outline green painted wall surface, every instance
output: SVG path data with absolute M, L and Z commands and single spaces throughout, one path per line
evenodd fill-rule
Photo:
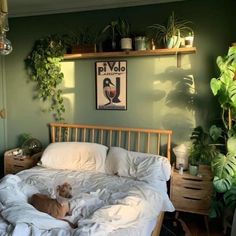
M 10 19 L 10 31 L 8 35 L 15 49 L 6 59 L 6 87 L 8 116 L 7 120 L 8 148 L 16 147 L 19 134 L 24 133 L 30 133 L 35 137 L 42 141 L 45 146 L 49 141 L 49 132 L 47 124 L 53 120 L 51 115 L 40 111 L 40 107 L 45 105 L 33 99 L 35 83 L 27 81 L 27 74 L 25 69 L 24 60 L 30 52 L 35 40 L 48 34 L 57 33 L 68 33 L 81 27 L 88 26 L 94 29 L 100 29 L 110 21 L 119 17 L 126 17 L 134 30 L 145 27 L 154 23 L 163 23 L 173 10 L 178 17 L 190 20 L 194 23 L 196 54 L 182 56 L 182 68 L 176 68 L 176 56 L 127 58 L 128 67 L 127 90 L 128 111 L 100 111 L 95 109 L 95 60 L 84 60 L 64 61 L 62 65 L 65 76 L 65 80 L 63 84 L 63 92 L 65 97 L 66 111 L 66 122 L 109 125 L 139 127 L 174 129 L 174 143 L 179 143 L 188 139 L 192 128 L 196 125 L 202 125 L 207 126 L 217 115 L 217 104 L 211 93 L 209 86 L 209 80 L 217 74 L 215 62 L 216 56 L 225 54 L 230 44 L 236 40 L 233 28 L 233 9 L 235 9 L 235 2 L 230 0 L 220 0 L 190 1 L 129 8 L 93 11 L 69 14 L 58 14 L 54 15 L 16 18 Z M 191 102 L 192 88 L 186 86 L 186 81 L 194 84 L 197 94 L 193 105 Z

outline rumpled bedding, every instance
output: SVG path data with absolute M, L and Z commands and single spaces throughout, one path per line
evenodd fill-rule
M 0 235 L 33 236 L 31 235 L 64 236 L 70 235 L 87 236 L 104 236 L 121 235 L 122 230 L 130 229 L 126 235 L 135 236 L 145 234 L 142 226 L 149 223 L 162 211 L 173 211 L 174 208 L 170 201 L 166 192 L 165 182 L 160 181 L 160 189 L 155 189 L 146 183 L 128 178 L 113 176 L 91 171 L 65 171 L 38 167 L 23 171 L 16 175 L 8 175 L 3 178 L 0 183 L 0 211 L 1 215 L 0 222 Z M 66 216 L 64 220 L 58 220 L 47 214 L 37 211 L 29 202 L 31 196 L 35 193 L 40 193 L 47 194 L 52 197 L 56 197 L 56 186 L 65 182 L 71 183 L 73 190 L 72 195 L 74 196 L 69 200 L 70 206 L 70 215 Z M 67 221 L 68 221 L 78 226 L 74 229 L 71 228 Z

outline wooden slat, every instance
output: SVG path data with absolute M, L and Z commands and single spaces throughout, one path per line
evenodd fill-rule
M 147 153 L 151 152 L 150 151 L 150 133 L 148 133 L 147 144 Z
M 87 141 L 86 140 L 86 130 L 88 129 L 84 128 L 83 133 L 83 142 Z
M 101 137 L 100 135 L 101 139 L 100 137 L 100 143 L 103 144 L 103 131 L 102 129 L 100 133 Z
M 138 135 L 137 148 L 138 153 L 140 150 L 140 132 L 138 132 Z
M 51 128 L 51 140 L 53 144 L 55 141 L 56 135 L 55 131 L 55 127 L 53 125 Z
M 75 128 L 75 139 L 74 140 L 75 142 L 78 141 L 78 128 Z
M 167 148 L 167 157 L 170 162 L 171 160 L 171 136 L 172 135 L 168 134 Z
M 92 141 L 94 144 L 94 129 L 92 129 Z
M 119 148 L 121 145 L 121 131 L 119 131 L 118 144 Z
M 130 141 L 131 143 L 130 136 L 130 130 L 128 133 L 128 150 L 130 150 Z
M 62 141 L 61 140 L 61 132 L 62 134 L 61 130 L 62 132 L 62 127 L 59 127 L 59 132 L 58 136 L 59 134 L 58 138 L 58 142 Z
M 160 151 L 161 139 L 161 135 L 159 132 L 158 136 L 157 145 L 157 154 L 160 155 Z
M 109 140 L 109 146 L 113 145 L 112 144 L 112 130 L 110 130 L 109 134 L 109 138 L 110 142 Z
M 66 139 L 68 143 L 70 141 L 69 136 L 70 138 L 70 128 L 67 128 L 66 131 Z

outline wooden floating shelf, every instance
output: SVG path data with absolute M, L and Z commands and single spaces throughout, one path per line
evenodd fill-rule
M 64 57 L 65 60 L 76 59 L 83 59 L 102 58 L 108 58 L 127 57 L 132 57 L 149 56 L 153 56 L 172 55 L 191 54 L 196 53 L 196 48 L 194 47 L 190 47 L 192 48 L 182 48 L 162 49 L 151 50 L 135 51 L 126 51 L 106 52 L 87 53 L 69 54 L 65 54 Z

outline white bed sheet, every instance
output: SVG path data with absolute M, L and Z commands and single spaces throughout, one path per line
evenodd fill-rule
M 0 187 L 0 210 L 2 218 L 0 220 L 0 235 L 20 235 L 24 236 L 33 235 L 48 235 L 52 236 L 57 235 L 70 236 L 68 235 L 91 236 L 120 236 L 124 235 L 129 236 L 143 236 L 150 235 L 150 231 L 153 227 L 153 221 L 161 211 L 173 211 L 174 209 L 166 192 L 166 183 L 160 180 L 160 188 L 157 190 L 143 182 L 133 180 L 129 178 L 124 178 L 116 176 L 111 176 L 96 172 L 88 171 L 66 171 L 36 167 L 31 169 L 23 171 L 16 175 L 10 175 L 6 176 L 1 180 Z M 55 196 L 55 190 L 57 185 L 66 182 L 70 183 L 73 188 L 73 198 L 69 200 L 71 208 L 71 216 L 64 217 L 71 222 L 80 225 L 75 229 L 71 229 L 65 221 L 57 220 L 44 213 L 39 212 L 35 209 L 27 202 L 32 194 L 38 192 Z

